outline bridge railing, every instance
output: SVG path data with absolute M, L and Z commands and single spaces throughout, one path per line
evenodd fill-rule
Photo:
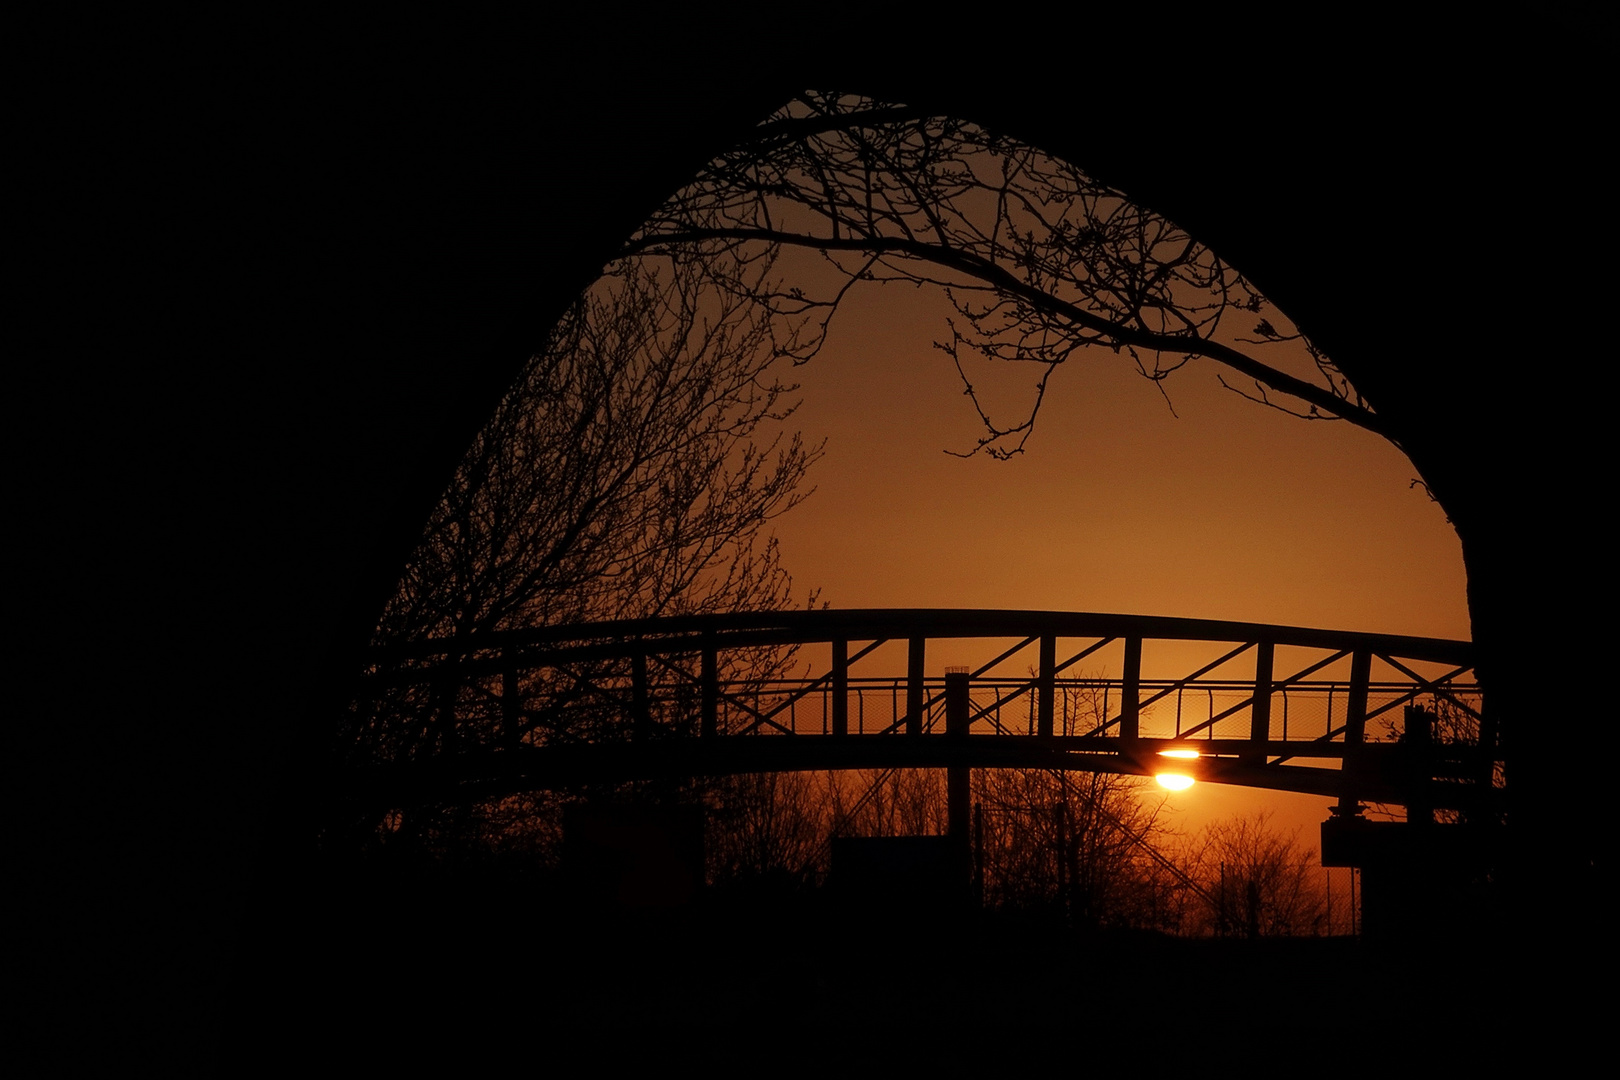
M 1144 679 L 1138 685 L 1144 695 L 1164 689 L 1175 691 L 1168 701 L 1140 709 L 1139 732 L 1142 738 L 1213 741 L 1251 737 L 1254 684 L 1230 679 L 1174 680 Z M 721 683 L 718 688 L 722 700 L 746 707 L 718 729 L 748 734 L 831 735 L 835 711 L 826 682 L 807 678 Z M 1270 742 L 1342 743 L 1346 732 L 1346 709 L 1352 687 L 1348 680 L 1315 680 L 1272 691 Z M 1054 736 L 1107 735 L 1118 716 L 1124 679 L 1082 678 L 1054 682 Z M 1040 726 L 1029 680 L 982 677 L 971 682 L 971 734 L 1037 735 Z M 906 679 L 899 677 L 869 677 L 847 681 L 847 733 L 873 735 L 901 733 L 906 716 Z M 1368 682 L 1366 742 L 1400 741 L 1399 710 L 1409 704 L 1432 705 L 1435 693 L 1412 681 Z M 927 677 L 921 685 L 928 698 L 922 723 L 923 734 L 943 732 L 945 681 L 942 677 Z M 651 688 L 649 706 L 655 713 L 680 714 L 692 705 L 668 685 Z M 1447 680 L 1442 692 L 1478 710 L 1481 691 L 1472 680 Z M 627 684 L 616 691 L 626 712 L 631 708 L 632 690 Z M 653 722 L 665 734 L 680 732 L 681 724 Z M 774 723 L 755 722 L 768 715 Z
M 1495 737 L 1473 675 L 1472 647 L 1464 642 L 1201 620 L 1053 612 L 883 610 L 762 613 L 579 625 L 400 644 L 377 649 L 357 688 L 349 719 L 359 760 L 423 761 L 468 752 L 533 752 L 572 747 L 779 736 L 849 739 L 944 736 L 948 686 L 966 686 L 969 719 L 950 735 L 1038 740 L 1057 753 L 1118 755 L 1135 746 L 1134 768 L 1141 771 L 1145 744 L 1190 748 L 1250 771 L 1326 760 L 1333 769 L 1372 776 L 1377 745 L 1472 741 L 1469 781 L 1489 786 L 1496 769 Z M 1413 709 L 1447 723 L 1407 720 Z

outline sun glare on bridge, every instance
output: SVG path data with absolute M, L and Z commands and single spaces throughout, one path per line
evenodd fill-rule
M 1160 786 L 1172 791 L 1183 791 L 1193 786 L 1195 782 L 1192 777 L 1179 773 L 1163 772 L 1155 774 L 1155 780 Z M 1196 759 L 1200 757 L 1199 751 L 1190 749 L 1172 749 L 1159 752 L 1159 756 L 1175 759 L 1186 760 Z

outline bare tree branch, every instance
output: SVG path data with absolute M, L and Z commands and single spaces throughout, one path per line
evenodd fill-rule
M 794 413 L 796 386 L 777 377 L 782 365 L 809 357 L 820 344 L 822 305 L 798 302 L 771 279 L 771 253 L 683 252 L 676 259 L 651 254 L 620 260 L 573 306 L 500 404 L 456 471 L 376 628 L 376 643 L 471 637 L 488 632 L 579 621 L 786 607 L 793 591 L 768 524 L 807 497 L 803 479 L 822 449 L 775 430 Z M 626 673 L 600 664 L 543 683 L 539 674 L 524 675 L 521 718 L 514 724 L 498 678 L 435 689 L 405 688 L 358 719 L 350 752 L 370 761 L 414 760 L 469 749 L 587 738 L 621 727 L 622 703 L 600 690 Z M 782 663 L 782 659 L 732 657 L 729 677 L 744 679 L 748 663 Z M 552 721 L 567 704 L 573 730 L 558 731 Z
M 1158 384 L 1193 358 L 1206 359 L 1256 384 L 1262 394 L 1283 394 L 1304 404 L 1293 416 L 1341 418 L 1394 442 L 1393 432 L 1324 356 L 1238 273 L 1177 227 L 1061 161 L 965 122 L 929 116 L 902 106 L 807 92 L 673 198 L 625 248 L 627 253 L 713 249 L 765 251 L 788 245 L 820 250 L 853 281 L 884 280 L 945 287 L 962 321 L 953 325 L 951 354 L 987 433 L 974 450 L 1005 457 L 1022 449 L 1040 405 L 1044 376 L 1023 422 L 1002 425 L 987 415 L 964 370 L 964 349 L 993 360 L 1062 364 L 1083 348 L 1131 349 L 1143 376 Z M 830 314 L 848 286 L 819 304 Z M 1287 370 L 1314 367 L 1320 382 Z M 863 259 L 849 268 L 838 259 L 851 253 Z

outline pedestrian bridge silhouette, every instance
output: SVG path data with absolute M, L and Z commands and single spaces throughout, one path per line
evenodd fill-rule
M 899 768 L 1036 768 L 1146 775 L 1177 773 L 1197 780 L 1338 797 L 1337 813 L 1354 815 L 1364 803 L 1401 804 L 1415 820 L 1443 809 L 1490 817 L 1501 797 L 1497 727 L 1484 708 L 1470 642 L 1162 616 L 1019 610 L 859 609 L 742 613 L 572 624 L 374 647 L 349 706 L 355 753 L 342 771 L 346 790 L 374 807 L 495 798 L 522 791 L 647 779 L 777 771 Z

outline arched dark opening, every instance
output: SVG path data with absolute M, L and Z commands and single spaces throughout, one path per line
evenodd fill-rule
M 1434 219 L 1429 207 L 1445 203 L 1471 209 L 1485 195 L 1466 151 L 1476 134 L 1459 128 L 1440 138 L 1419 125 L 1370 127 L 1351 102 L 1325 94 L 1316 127 L 1291 129 L 1280 153 L 1389 179 L 1371 188 L 1346 176 L 1305 182 L 1297 172 L 1260 167 L 1241 143 L 1202 148 L 1198 168 L 1187 168 L 1185 148 L 1150 134 L 1076 124 L 1067 108 L 996 88 L 925 79 L 913 86 L 874 88 L 1016 132 L 1076 161 L 1210 238 L 1345 363 L 1356 384 L 1399 428 L 1403 444 L 1459 529 L 1469 569 L 1475 633 L 1500 711 L 1529 714 L 1534 691 L 1511 647 L 1518 627 L 1533 621 L 1545 597 L 1517 564 L 1537 534 L 1536 516 L 1500 478 L 1523 470 L 1511 454 L 1551 448 L 1499 437 L 1504 426 L 1550 420 L 1510 382 L 1471 373 L 1452 357 L 1495 347 L 1497 327 L 1444 313 L 1468 309 L 1474 279 L 1429 268 L 1417 273 L 1389 253 L 1407 243 L 1454 267 L 1487 261 L 1477 239 Z M 507 307 L 486 291 L 468 305 L 491 314 L 484 348 L 461 347 L 459 355 L 486 357 L 490 375 L 459 380 L 433 424 L 448 449 L 477 422 L 476 400 L 489 401 L 505 358 L 524 354 L 514 343 L 528 330 L 528 305 L 514 295 Z M 678 181 L 676 168 L 641 176 L 612 155 L 627 151 L 620 143 L 599 156 L 589 182 L 556 194 L 557 200 L 615 209 L 621 222 L 631 216 L 619 206 L 651 206 Z M 692 109 L 718 132 L 741 132 L 761 110 L 740 104 L 776 100 L 773 90 Z M 398 552 L 434 482 L 424 478 L 403 501 L 380 552 Z M 1545 776 L 1534 736 L 1519 731 L 1508 739 L 1524 763 L 1529 817 L 1546 801 L 1533 794 L 1538 776 Z M 378 554 L 354 607 L 358 628 L 392 570 L 392 554 Z M 655 139 L 632 151 L 688 167 L 704 154 Z M 576 276 L 537 285 L 545 295 L 564 295 L 590 272 L 580 268 Z M 578 241 L 599 259 L 612 248 L 605 227 Z M 637 115 L 639 101 L 602 102 L 603 115 Z M 448 336 L 436 348 L 452 352 Z M 413 475 L 442 476 L 431 468 Z
M 122 644 L 99 689 L 152 688 L 141 722 L 72 754 L 107 797 L 89 812 L 67 811 L 72 833 L 103 838 L 89 860 L 53 859 L 58 870 L 108 857 L 122 880 L 163 881 L 137 900 L 173 930 L 177 951 L 154 944 L 138 914 L 106 922 L 87 891 L 64 886 L 87 931 L 135 972 L 161 953 L 206 973 L 192 991 L 229 966 L 242 927 L 275 915 L 279 887 L 300 872 L 298 816 L 316 777 L 305 753 L 325 703 L 447 471 L 544 326 L 644 214 L 706 158 L 799 86 L 774 75 L 711 82 L 682 95 L 679 123 L 649 117 L 641 90 L 593 94 L 581 103 L 569 72 L 494 91 L 482 84 L 414 86 L 418 72 L 383 74 L 362 87 L 343 77 L 271 76 L 275 104 L 250 110 L 250 131 L 233 107 L 266 101 L 266 84 L 175 90 L 155 124 L 100 102 L 92 109 L 119 161 L 146 161 L 158 136 L 161 180 L 112 201 L 142 234 L 129 244 L 135 290 L 155 302 L 108 336 L 127 342 L 129 324 L 183 360 L 158 361 L 173 378 L 98 389 L 88 419 L 81 390 L 63 391 L 63 428 L 105 461 L 74 463 L 65 482 L 79 486 L 74 577 L 100 562 L 100 537 L 128 536 L 140 584 L 97 589 L 102 631 Z M 1497 209 L 1503 171 L 1565 194 L 1579 208 L 1581 131 L 1577 89 L 1548 88 L 1532 113 L 1502 92 L 1473 101 L 1461 116 L 1434 97 L 1392 116 L 1367 107 L 1358 91 L 1313 98 L 1315 125 L 1189 143 L 1142 124 L 1086 124 L 1055 75 L 1048 95 L 953 76 L 903 82 L 879 72 L 857 88 L 981 119 L 1082 164 L 1179 221 L 1241 265 L 1282 306 L 1325 341 L 1381 410 L 1402 414 L 1416 459 L 1463 532 L 1478 641 L 1495 658 L 1491 694 L 1527 720 L 1514 737 L 1516 781 L 1552 886 L 1531 914 L 1558 906 L 1597 857 L 1596 789 L 1572 796 L 1560 780 L 1566 759 L 1591 744 L 1596 721 L 1580 709 L 1544 706 L 1561 688 L 1547 673 L 1567 662 L 1561 644 L 1594 621 L 1574 618 L 1597 548 L 1584 525 L 1593 496 L 1565 385 L 1477 373 L 1522 340 L 1559 362 L 1591 345 L 1558 316 L 1590 297 L 1514 270 L 1485 284 L 1480 269 L 1527 256 L 1531 264 L 1582 266 L 1579 246 Z M 546 143 L 529 141 L 535 102 L 569 102 L 548 112 Z M 109 833 L 105 808 L 141 808 L 135 824 Z M 216 409 L 199 411 L 189 393 L 210 371 Z M 225 155 L 195 131 L 235 130 Z M 188 221 L 182 246 L 161 234 L 163 220 Z M 152 289 L 141 280 L 183 281 L 185 290 Z M 130 281 L 96 286 L 124 296 Z
M 961 146 L 964 147 L 961 152 L 989 152 L 985 148 L 985 144 L 980 140 L 980 136 L 975 136 L 964 131 L 962 134 L 962 138 L 966 138 L 967 142 L 962 142 Z M 770 130 L 766 130 L 766 133 L 761 136 L 766 142 L 770 142 L 774 133 L 770 133 Z M 1321 623 L 1317 623 L 1317 625 L 1336 625 L 1331 618 Z M 1179 240 L 1178 243 L 1171 244 L 1170 241 L 1166 241 L 1166 248 L 1174 247 L 1172 248 L 1179 248 Z M 812 102 L 800 102 L 800 105 L 804 105 L 804 107 L 812 107 Z M 511 695 L 514 700 L 519 698 L 523 695 Z M 1120 610 L 1140 610 L 1138 609 L 1131 609 L 1131 607 L 1123 607 L 1125 608 Z M 1042 173 L 1043 176 L 1050 176 L 1052 173 Z M 856 108 L 858 106 L 853 104 L 848 106 L 852 108 Z M 1042 183 L 1050 183 L 1050 180 L 1042 180 Z M 1312 821 L 1311 826 L 1315 827 L 1315 821 Z M 837 115 L 841 115 L 841 113 L 834 113 L 834 118 Z M 858 596 L 854 598 L 859 602 L 860 597 Z M 958 136 L 951 136 L 951 139 L 956 139 Z M 949 603 L 949 599 L 940 598 Z M 1319 812 L 1325 814 L 1325 809 Z M 1435 520 L 1439 521 L 1439 517 L 1435 517 Z M 1176 610 L 1172 606 L 1170 610 Z M 792 123 L 792 121 L 787 121 L 787 123 Z M 1252 318 L 1249 324 L 1252 324 Z M 881 113 L 881 109 L 877 111 Z M 1088 187 L 1086 191 L 1090 191 Z M 1051 596 L 1049 592 L 1047 596 Z

